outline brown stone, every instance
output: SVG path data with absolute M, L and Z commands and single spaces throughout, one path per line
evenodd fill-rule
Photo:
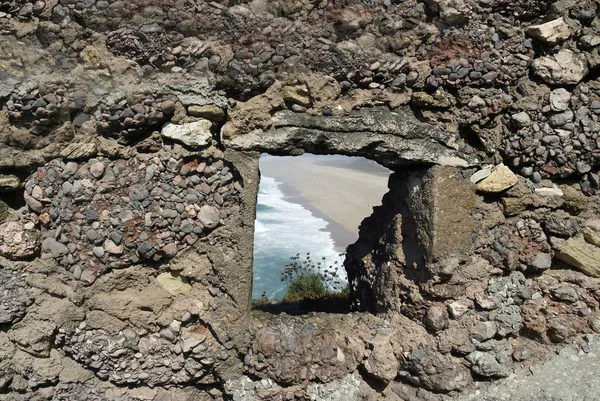
M 600 248 L 586 242 L 580 238 L 571 238 L 565 241 L 554 241 L 554 245 L 557 251 L 556 257 L 560 260 L 580 270 L 587 275 L 593 277 L 600 278 Z
M 207 105 L 190 105 L 188 108 L 188 113 L 190 116 L 199 117 L 215 122 L 219 122 L 225 120 L 225 114 L 222 108 L 218 106 L 213 104 Z
M 493 168 L 489 176 L 477 183 L 477 189 L 482 192 L 489 193 L 499 193 L 517 184 L 518 180 L 517 176 L 506 166 L 503 164 L 499 164 Z
M 60 152 L 60 156 L 69 160 L 86 159 L 95 156 L 98 152 L 97 147 L 95 143 L 86 142 L 84 143 L 72 143 L 68 145 Z
M 174 296 L 187 293 L 191 290 L 191 286 L 188 284 L 183 282 L 181 278 L 173 275 L 169 273 L 164 273 L 157 276 L 156 279 L 161 286 L 170 294 Z
M 282 96 L 285 102 L 287 102 L 300 105 L 304 107 L 311 107 L 311 101 L 308 89 L 305 85 L 301 85 L 285 86 L 282 89 Z
M 583 228 L 583 234 L 584 238 L 588 243 L 593 245 L 597 247 L 600 247 L 600 235 L 590 227 L 587 227 Z
M 444 307 L 440 306 L 431 306 L 425 316 L 424 322 L 429 329 L 435 331 L 433 332 L 438 332 L 444 329 L 448 326 L 448 312 Z

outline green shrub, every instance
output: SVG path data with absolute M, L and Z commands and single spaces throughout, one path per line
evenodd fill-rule
M 324 297 L 327 292 L 326 288 L 321 276 L 316 273 L 304 273 L 297 276 L 292 279 L 289 284 L 287 293 L 282 301 L 287 302 L 292 302 L 307 299 L 316 299 Z

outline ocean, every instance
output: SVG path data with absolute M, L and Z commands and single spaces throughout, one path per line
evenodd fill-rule
M 347 277 L 342 265 L 343 260 L 336 250 L 330 233 L 325 230 L 328 225 L 327 221 L 315 216 L 307 209 L 300 204 L 292 202 L 294 198 L 286 195 L 281 188 L 281 183 L 270 177 L 262 175 L 261 179 L 258 197 L 254 236 L 253 299 L 259 299 L 264 292 L 270 300 L 280 300 L 286 293 L 286 284 L 281 281 L 281 273 L 292 257 L 299 253 L 303 261 L 308 251 L 312 260 L 322 262 L 323 256 L 327 265 L 335 265 L 336 260 L 341 282 L 347 282 Z

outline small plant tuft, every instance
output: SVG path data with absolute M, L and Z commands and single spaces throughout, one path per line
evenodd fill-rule
M 304 258 L 298 253 L 290 258 L 291 261 L 285 267 L 281 274 L 281 281 L 287 283 L 288 287 L 288 292 L 293 281 L 302 276 L 314 276 L 321 281 L 325 288 L 325 294 L 341 292 L 346 284 L 340 278 L 339 270 L 343 264 L 336 260 L 332 263 L 328 263 L 327 259 L 323 257 L 316 263 L 311 257 L 310 252 L 307 252 Z M 345 254 L 338 254 L 342 262 Z
M 284 302 L 292 302 L 307 299 L 316 299 L 321 298 L 327 294 L 326 287 L 320 275 L 316 273 L 304 273 L 292 279 L 288 287 L 288 291 L 283 299 Z
M 344 254 L 339 255 L 339 260 L 329 264 L 325 256 L 314 262 L 310 252 L 302 256 L 298 253 L 290 258 L 290 262 L 286 265 L 281 274 L 281 281 L 286 283 L 287 287 L 286 295 L 279 301 L 270 301 L 265 293 L 257 300 L 253 301 L 254 307 L 267 312 L 277 313 L 284 312 L 292 314 L 303 314 L 307 312 L 316 310 L 333 313 L 346 313 L 349 309 L 348 299 L 349 295 L 349 285 L 339 277 L 341 276 L 339 272 L 343 265 Z

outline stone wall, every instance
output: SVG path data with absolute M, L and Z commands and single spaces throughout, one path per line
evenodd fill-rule
M 298 2 L 255 0 L 248 2 L 89 0 L 16 0 L 0 3 L 0 400 L 433 400 L 451 400 L 536 363 L 567 344 L 578 345 L 600 328 L 600 223 L 598 219 L 600 86 L 598 79 L 600 34 L 597 1 L 511 1 L 439 0 Z M 351 314 L 274 315 L 251 310 L 253 229 L 259 179 L 258 152 L 293 156 L 304 152 L 365 156 L 395 171 L 381 205 L 361 224 L 359 241 L 349 247 L 345 264 L 350 280 Z

